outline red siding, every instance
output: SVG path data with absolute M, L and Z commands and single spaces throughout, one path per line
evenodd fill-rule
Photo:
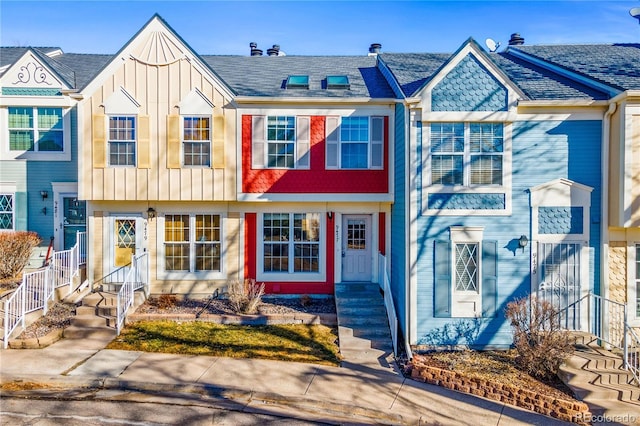
M 379 232 L 378 239 L 379 245 L 378 249 L 381 254 L 385 256 L 386 236 L 386 231 L 385 227 L 386 223 L 385 218 L 385 213 L 380 211 L 378 218 L 378 224 Z
M 335 242 L 334 240 L 335 228 L 333 216 L 330 220 L 327 216 L 326 224 L 327 228 L 326 247 L 326 282 L 288 282 L 277 281 L 273 282 L 262 280 L 259 281 L 265 283 L 265 294 L 333 294 L 334 290 L 334 254 Z M 257 246 L 258 242 L 257 217 L 257 213 L 245 213 L 245 278 L 256 278 L 257 274 Z
M 384 170 L 325 170 L 325 116 L 311 116 L 311 170 L 252 169 L 252 151 L 251 147 L 252 139 L 252 116 L 243 114 L 242 121 L 242 192 L 247 193 L 388 193 L 388 184 L 389 122 L 388 117 L 384 117 Z

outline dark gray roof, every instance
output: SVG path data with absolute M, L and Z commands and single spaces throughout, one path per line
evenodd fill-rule
M 509 49 L 519 50 L 540 59 L 551 62 L 562 67 L 576 72 L 621 90 L 640 90 L 640 44 L 598 44 L 596 45 L 539 45 L 531 46 L 523 45 L 510 47 Z
M 533 100 L 568 99 L 608 99 L 606 94 L 570 80 L 556 74 L 503 53 L 490 53 L 489 57 L 493 62 L 528 98 Z M 419 89 L 430 80 L 451 57 L 451 54 L 381 53 L 380 57 L 388 67 L 398 81 L 405 95 L 409 97 L 414 96 Z
M 30 47 L 0 47 L 0 67 L 12 64 L 28 51 Z M 60 47 L 31 47 L 31 49 L 39 52 L 45 55 L 52 52 L 57 51 L 61 51 Z
M 339 98 L 359 97 L 382 98 L 395 98 L 393 91 L 376 66 L 376 56 L 231 56 L 216 56 L 202 55 L 201 57 L 239 96 L 292 97 L 316 97 Z M 351 90 L 333 89 L 326 89 L 326 75 L 348 75 Z M 290 75 L 309 75 L 309 89 L 285 89 L 286 78 Z

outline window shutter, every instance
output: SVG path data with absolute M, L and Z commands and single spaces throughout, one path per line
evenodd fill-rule
M 213 136 L 212 145 L 212 154 L 213 158 L 211 163 L 213 168 L 223 168 L 225 164 L 225 154 L 224 150 L 225 134 L 225 123 L 224 116 L 215 116 L 213 119 L 213 127 L 212 132 Z
M 138 136 L 137 145 L 138 168 L 150 168 L 150 123 L 148 115 L 138 115 L 138 127 L 137 132 Z
M 297 117 L 296 128 L 297 133 L 296 138 L 297 160 L 296 168 L 303 169 L 310 169 L 310 117 Z
M 497 241 L 492 240 L 482 242 L 482 297 L 482 317 L 494 317 L 497 312 Z
M 265 116 L 252 116 L 252 168 L 266 168 L 266 157 L 265 153 L 266 149 L 265 124 Z
M 102 168 L 106 167 L 106 128 L 105 115 L 101 114 L 94 114 L 92 117 L 92 139 L 93 161 L 93 167 L 98 168 Z
M 167 118 L 167 150 L 166 154 L 167 162 L 167 168 L 181 168 L 181 163 L 180 156 L 181 150 L 180 143 L 181 145 L 180 130 L 180 115 L 169 115 Z
M 337 169 L 339 166 L 339 152 L 338 154 L 339 146 L 339 117 L 326 117 L 326 169 Z
M 371 117 L 371 168 L 376 169 L 383 169 L 384 142 L 384 117 Z
M 435 274 L 434 291 L 434 317 L 451 317 L 451 245 L 449 241 L 435 241 L 434 260 L 434 270 Z

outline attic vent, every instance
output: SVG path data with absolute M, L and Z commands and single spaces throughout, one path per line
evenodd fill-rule
M 350 85 L 349 81 L 348 76 L 344 75 L 331 75 L 326 77 L 327 89 L 343 89 L 348 90 L 350 89 Z
M 524 45 L 524 41 L 525 41 L 523 37 L 521 37 L 519 33 L 513 33 L 508 43 L 510 45 Z
M 267 52 L 268 56 L 279 56 L 280 46 L 278 45 L 273 45 L 273 47 L 268 49 L 267 48 Z
M 376 55 L 381 52 L 380 51 L 382 46 L 380 43 L 372 43 L 369 48 L 369 55 Z
M 308 75 L 292 75 L 287 78 L 286 87 L 288 89 L 309 89 L 309 79 Z
M 250 55 L 253 56 L 262 56 L 263 52 L 262 50 L 257 48 L 257 43 L 253 42 L 251 42 L 250 45 Z

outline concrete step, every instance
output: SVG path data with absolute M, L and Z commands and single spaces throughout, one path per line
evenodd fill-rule
M 370 305 L 364 306 L 357 306 L 341 305 L 340 307 L 336 306 L 336 309 L 339 309 L 341 315 L 358 315 L 373 316 L 375 315 L 386 316 L 387 314 L 384 304 L 380 303 L 375 303 Z
M 98 339 L 109 340 L 116 337 L 116 330 L 112 327 L 102 326 L 88 327 L 82 326 L 72 325 L 64 329 L 63 336 L 66 339 L 76 339 L 80 340 L 87 339 Z
M 102 317 L 94 314 L 86 315 L 85 313 L 80 315 L 75 315 L 71 320 L 71 324 L 80 327 L 95 327 L 110 326 L 110 319 L 106 317 Z
M 364 328 L 380 326 L 388 327 L 388 320 L 386 315 L 364 315 L 360 316 L 352 315 L 343 315 L 341 311 L 338 317 L 338 324 L 349 327 L 356 327 L 354 328 L 362 327 Z
M 375 283 L 337 283 L 334 287 L 334 293 L 341 295 L 349 294 L 366 293 L 374 293 L 378 294 L 380 292 L 380 288 L 379 284 Z

